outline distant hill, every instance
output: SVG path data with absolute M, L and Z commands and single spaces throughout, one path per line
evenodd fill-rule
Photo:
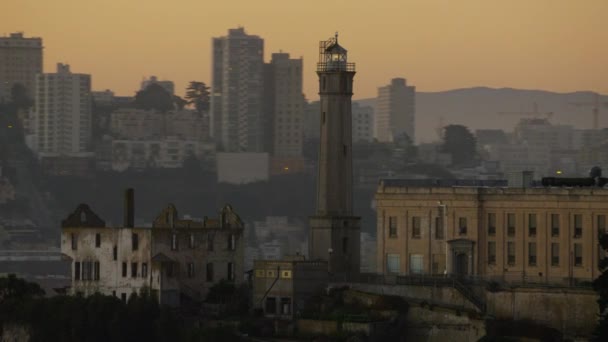
M 537 90 L 520 90 L 522 89 L 477 87 L 439 92 L 417 92 L 416 97 L 416 142 L 429 142 L 437 140 L 437 129 L 442 118 L 443 125 L 454 124 L 462 124 L 473 130 L 483 128 L 503 129 L 510 132 L 521 117 L 525 117 L 520 115 L 499 115 L 498 112 L 510 112 L 533 111 L 535 102 L 538 107 L 538 111 L 542 113 L 551 112 L 555 113 L 551 121 L 555 124 L 573 125 L 577 128 L 592 128 L 592 107 L 577 107 L 568 104 L 572 102 L 594 102 L 594 96 L 592 92 L 559 93 Z M 608 107 L 604 106 L 600 111 L 599 127 L 608 127 Z M 355 100 L 361 104 L 375 107 L 375 98 Z M 601 96 L 600 101 L 608 103 L 608 96 Z

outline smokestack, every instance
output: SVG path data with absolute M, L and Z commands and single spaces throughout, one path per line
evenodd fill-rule
M 134 228 L 134 188 L 129 188 L 125 191 L 124 204 L 124 227 L 129 228 Z

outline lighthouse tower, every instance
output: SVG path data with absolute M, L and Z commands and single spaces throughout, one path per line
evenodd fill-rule
M 327 260 L 330 274 L 351 279 L 358 276 L 360 264 L 360 217 L 353 216 L 353 195 L 352 146 L 352 124 L 351 103 L 355 65 L 347 62 L 347 50 L 338 44 L 338 34 L 334 38 L 320 42 L 319 61 L 317 67 L 317 73 L 319 77 L 320 112 L 320 141 L 318 166 L 316 215 L 310 217 L 309 255 L 312 260 Z

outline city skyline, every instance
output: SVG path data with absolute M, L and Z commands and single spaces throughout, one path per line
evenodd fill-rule
M 153 75 L 175 82 L 177 93 L 181 95 L 189 80 L 199 80 L 211 84 L 212 37 L 223 35 L 227 29 L 241 26 L 264 39 L 265 61 L 270 61 L 270 54 L 281 50 L 304 60 L 304 92 L 308 99 L 317 99 L 315 42 L 319 38 L 340 30 L 342 42 L 353 50 L 352 57 L 360 64 L 356 98 L 376 97 L 377 87 L 396 77 L 405 77 L 422 92 L 479 86 L 542 89 L 560 92 L 587 90 L 608 93 L 608 69 L 602 66 L 602 56 L 608 55 L 608 47 L 600 43 L 608 38 L 608 24 L 601 18 L 608 8 L 605 1 L 587 1 L 583 4 L 566 1 L 515 1 L 498 4 L 481 1 L 433 4 L 421 1 L 402 2 L 385 0 L 372 6 L 366 2 L 350 3 L 343 1 L 322 4 L 316 1 L 285 7 L 279 1 L 269 0 L 261 4 L 239 1 L 210 5 L 188 0 L 179 1 L 173 10 L 167 12 L 163 2 L 155 1 L 121 3 L 115 0 L 80 3 L 67 0 L 59 0 L 49 3 L 29 0 L 9 3 L 4 12 L 8 14 L 0 24 L 2 34 L 21 31 L 28 37 L 40 36 L 44 43 L 44 70 L 49 73 L 58 62 L 69 63 L 75 69 L 92 75 L 93 90 L 110 88 L 120 95 L 133 95 L 143 77 Z

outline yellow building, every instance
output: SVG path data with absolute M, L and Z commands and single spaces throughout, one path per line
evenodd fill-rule
M 423 274 L 477 276 L 496 281 L 564 284 L 591 280 L 599 275 L 598 264 L 600 253 L 598 242 L 598 233 L 605 230 L 608 211 L 608 189 L 593 187 L 559 187 L 519 188 L 484 187 L 409 187 L 406 182 L 398 180 L 383 180 L 376 193 L 377 217 L 377 256 L 378 274 Z

